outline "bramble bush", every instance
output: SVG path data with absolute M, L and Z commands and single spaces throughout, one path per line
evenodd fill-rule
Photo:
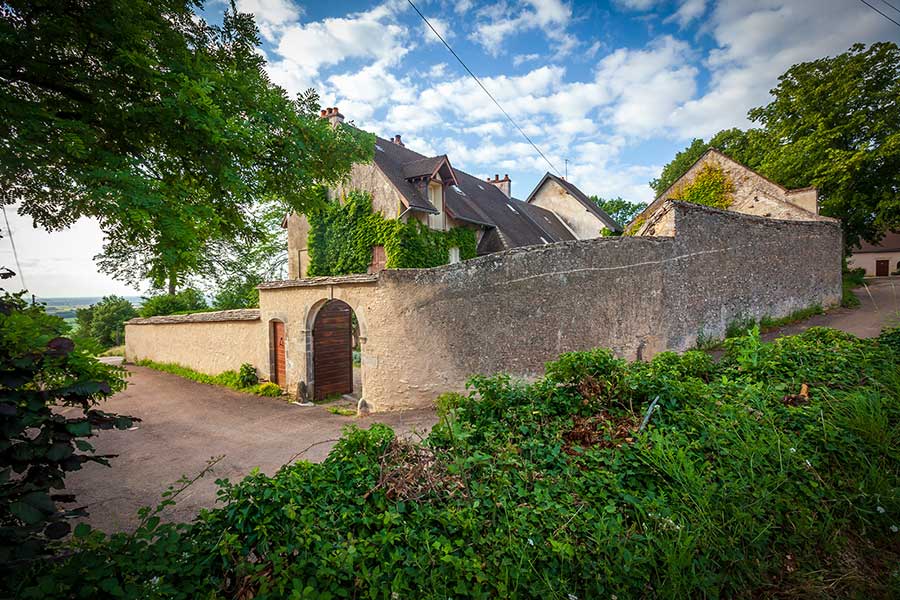
M 222 507 L 206 511 L 191 525 L 153 524 L 132 535 L 77 531 L 70 557 L 24 575 L 15 591 L 22 598 L 115 596 L 134 598 L 470 598 L 896 597 L 900 589 L 900 353 L 900 329 L 870 340 L 816 327 L 802 334 L 763 344 L 757 333 L 725 341 L 725 355 L 716 363 L 706 352 L 662 353 L 649 362 L 626 363 L 604 349 L 566 354 L 547 366 L 546 376 L 530 384 L 502 375 L 472 378 L 469 395 L 447 394 L 438 401 L 439 422 L 421 445 L 398 441 L 390 429 L 374 424 L 367 432 L 350 426 L 324 462 L 288 464 L 271 477 L 255 472 L 240 482 L 219 481 Z M 638 427 L 654 400 L 659 400 L 644 431 Z

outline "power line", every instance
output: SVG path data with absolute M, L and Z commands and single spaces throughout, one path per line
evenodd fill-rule
M 873 10 L 899 27 L 900 27 L 900 23 L 889 16 L 865 0 L 859 0 L 864 4 Z
M 501 111 L 512 124 L 538 153 L 557 175 L 560 175 L 559 171 L 517 123 L 512 118 L 491 93 L 487 89 L 480 80 L 463 61 L 428 20 L 420 10 L 413 4 L 412 0 L 407 0 L 410 5 L 423 20 L 455 58 Z
M 895 11 L 899 13 L 900 13 L 900 8 L 898 8 L 892 4 L 888 2 L 886 1 L 888 0 L 881 0 L 882 2 L 891 8 Z
M 20 265 L 19 259 L 14 241 L 12 229 L 11 229 L 8 218 L 6 209 L 6 205 L 2 205 L 2 209 L 12 248 L 17 269 L 23 289 L 27 289 L 24 278 L 24 275 Z

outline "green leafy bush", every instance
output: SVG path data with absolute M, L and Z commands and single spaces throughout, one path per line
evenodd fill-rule
M 69 519 L 86 514 L 83 509 L 62 509 L 59 504 L 76 502 L 73 495 L 63 493 L 66 475 L 91 461 L 106 465 L 111 455 L 96 455 L 88 440 L 97 429 L 126 428 L 132 425 L 132 418 L 104 412 L 95 408 L 101 401 L 125 387 L 124 370 L 100 363 L 64 335 L 68 328 L 62 319 L 46 314 L 42 305 L 30 305 L 18 294 L 0 296 L 0 574 L 42 554 L 51 541 L 65 536 L 70 532 Z
M 238 374 L 238 384 L 243 388 L 249 388 L 259 383 L 259 378 L 256 371 L 256 368 L 252 365 L 248 363 L 244 363 L 240 367 Z
M 149 317 L 161 315 L 185 314 L 209 309 L 201 292 L 191 287 L 175 294 L 163 294 L 145 298 L 139 312 L 141 317 Z
M 103 348 L 107 348 L 122 344 L 124 340 L 124 323 L 138 314 L 131 302 L 124 298 L 116 296 L 108 296 L 101 299 L 101 301 L 88 307 L 77 309 L 76 314 L 79 335 L 90 337 Z
M 476 257 L 475 231 L 460 227 L 444 231 L 436 231 L 415 220 L 406 223 L 393 219 L 388 219 L 373 211 L 371 196 L 367 193 L 352 190 L 341 202 L 324 202 L 322 208 L 311 212 L 307 215 L 310 225 L 308 241 L 309 260 L 308 275 L 317 276 L 365 273 L 372 260 L 372 248 L 377 245 L 384 246 L 388 268 L 424 268 L 438 266 L 449 263 L 449 249 L 458 246 L 462 260 Z
M 264 382 L 244 389 L 248 392 L 259 396 L 276 397 L 283 395 L 283 390 L 279 385 L 272 382 Z
M 239 483 L 220 481 L 221 508 L 206 511 L 190 526 L 157 525 L 154 538 L 92 533 L 75 541 L 78 552 L 19 578 L 19 597 L 61 597 L 114 585 L 125 597 L 388 598 L 426 597 L 667 598 L 702 597 L 896 597 L 900 508 L 900 367 L 895 330 L 869 341 L 819 327 L 765 344 L 757 333 L 727 341 L 725 356 L 717 364 L 703 352 L 663 353 L 648 362 L 625 363 L 603 350 L 565 354 L 547 367 L 547 376 L 528 384 L 505 375 L 472 378 L 468 395 L 441 396 L 439 422 L 421 445 L 398 440 L 388 428 L 375 424 L 367 432 L 350 426 L 324 462 L 290 464 L 271 477 L 255 472 Z M 645 429 L 638 427 L 655 399 L 659 399 Z

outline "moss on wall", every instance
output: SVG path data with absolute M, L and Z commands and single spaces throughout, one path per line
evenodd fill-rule
M 425 268 L 438 266 L 449 263 L 449 250 L 453 247 L 460 248 L 460 258 L 464 260 L 476 257 L 476 244 L 475 231 L 460 226 L 446 231 L 435 231 L 418 221 L 407 223 L 394 219 L 388 219 L 373 211 L 371 194 L 352 190 L 341 202 L 328 202 L 321 208 L 307 215 L 310 226 L 308 241 L 309 264 L 307 276 L 332 276 L 366 272 L 372 258 L 372 248 L 377 245 L 384 246 L 387 259 L 386 268 Z

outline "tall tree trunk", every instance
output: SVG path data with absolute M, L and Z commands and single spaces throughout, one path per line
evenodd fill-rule
M 168 294 L 173 296 L 176 292 L 177 286 L 177 277 L 174 271 L 171 271 L 168 281 Z

